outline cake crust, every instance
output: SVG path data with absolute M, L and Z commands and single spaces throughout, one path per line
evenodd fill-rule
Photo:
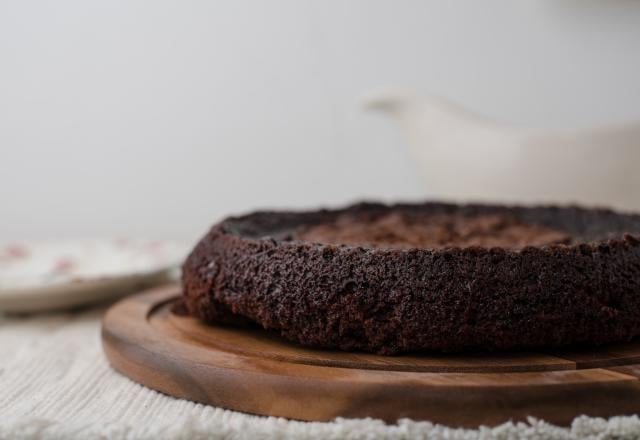
M 640 333 L 640 216 L 604 210 L 573 207 L 510 207 L 490 205 L 459 205 L 436 203 L 389 205 L 366 203 L 341 209 L 304 212 L 260 212 L 224 220 L 214 226 L 189 255 L 183 267 L 184 303 L 189 313 L 209 323 L 240 324 L 255 323 L 305 346 L 387 354 L 427 351 L 450 352 L 548 348 L 629 341 Z

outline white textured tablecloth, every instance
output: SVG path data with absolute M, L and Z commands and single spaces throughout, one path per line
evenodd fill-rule
M 537 420 L 516 424 L 508 423 L 498 427 L 473 430 L 452 429 L 424 422 L 401 420 L 395 425 L 388 425 L 376 420 L 353 420 L 339 419 L 330 423 L 308 423 L 253 416 L 198 404 L 165 396 L 136 384 L 112 371 L 102 353 L 100 341 L 100 318 L 105 309 L 72 313 L 20 318 L 0 318 L 0 439 L 128 439 L 283 438 L 364 439 L 387 438 L 444 438 L 448 439 L 495 438 L 640 438 L 640 419 L 636 416 L 604 419 L 577 418 L 570 429 L 559 428 Z

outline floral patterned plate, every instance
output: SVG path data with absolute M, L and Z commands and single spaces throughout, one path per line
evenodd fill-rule
M 114 299 L 137 289 L 151 286 L 174 280 L 179 266 L 189 249 L 185 245 L 163 241 L 123 240 L 50 241 L 46 242 L 20 242 L 0 244 L 0 312 L 28 312 L 58 310 Z

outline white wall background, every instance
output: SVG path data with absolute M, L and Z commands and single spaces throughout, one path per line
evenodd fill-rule
M 380 116 L 363 114 L 356 105 L 362 93 L 385 86 L 402 86 L 448 97 L 485 114 L 530 126 L 569 127 L 640 118 L 640 1 L 606 0 L 469 0 L 465 1 L 387 0 L 262 1 L 0 0 L 0 239 L 88 236 L 138 236 L 195 239 L 219 217 L 260 207 L 295 207 L 342 203 L 359 198 L 416 198 L 422 195 L 418 176 L 406 154 L 400 133 Z

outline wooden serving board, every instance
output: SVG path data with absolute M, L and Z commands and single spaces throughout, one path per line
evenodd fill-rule
M 631 343 L 594 350 L 583 351 L 455 355 L 381 356 L 357 353 L 311 350 L 287 342 L 275 335 L 259 329 L 243 329 L 208 326 L 193 318 L 172 313 L 171 305 L 180 294 L 179 286 L 170 286 L 139 294 L 120 301 L 107 312 L 103 322 L 102 339 L 105 352 L 113 368 L 137 382 L 168 395 L 249 413 L 313 421 L 327 421 L 337 417 L 372 417 L 391 422 L 404 417 L 441 423 L 451 426 L 477 427 L 534 416 L 561 425 L 568 425 L 574 417 L 583 414 L 602 417 L 640 413 L 640 343 Z

